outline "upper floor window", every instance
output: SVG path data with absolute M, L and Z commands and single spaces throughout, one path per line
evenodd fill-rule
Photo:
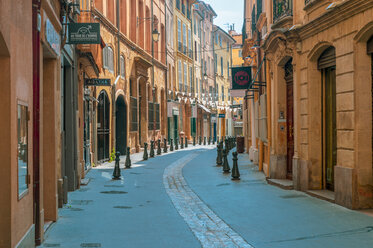
M 113 49 L 111 47 L 107 46 L 103 49 L 103 67 L 113 73 L 114 71 L 114 56 Z
M 221 76 L 225 75 L 224 74 L 223 61 L 223 57 L 221 57 Z
M 187 35 L 186 26 L 187 25 L 183 24 L 183 45 L 184 51 L 182 52 L 186 53 L 187 41 L 186 43 Z
M 125 59 L 123 55 L 120 57 L 120 74 L 122 78 L 125 78 Z
M 239 50 L 239 57 L 242 57 L 242 50 Z
M 178 18 L 177 23 L 178 27 L 177 25 L 178 31 L 177 29 L 178 33 L 178 39 L 177 37 L 178 41 L 178 50 L 181 51 L 182 49 L 182 45 L 181 36 L 182 38 L 181 33 L 181 22 Z

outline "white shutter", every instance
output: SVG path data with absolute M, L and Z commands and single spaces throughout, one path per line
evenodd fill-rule
M 267 98 L 266 94 L 264 94 L 260 96 L 260 130 L 259 128 L 260 135 L 260 139 L 265 142 L 267 141 L 267 105 L 266 100 L 267 102 Z

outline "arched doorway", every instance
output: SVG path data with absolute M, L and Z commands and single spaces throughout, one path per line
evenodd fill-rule
M 290 58 L 284 67 L 286 88 L 286 115 L 287 137 L 287 172 L 286 176 L 288 179 L 292 179 L 293 158 L 294 154 L 294 108 L 293 85 L 293 71 L 292 58 Z
M 336 166 L 337 156 L 337 149 L 336 115 L 336 66 L 335 47 L 328 47 L 321 55 L 318 61 L 318 68 L 321 72 L 322 80 L 322 127 L 323 146 L 322 152 L 323 156 L 323 183 L 325 189 L 334 190 L 334 167 Z
M 109 159 L 109 153 L 110 155 L 109 147 L 110 125 L 110 102 L 107 93 L 103 89 L 100 93 L 100 94 L 98 98 L 97 117 L 97 141 L 98 157 L 98 161 L 104 161 Z
M 127 140 L 127 109 L 125 101 L 123 95 L 119 95 L 116 101 L 116 151 L 120 152 L 121 156 L 126 154 Z

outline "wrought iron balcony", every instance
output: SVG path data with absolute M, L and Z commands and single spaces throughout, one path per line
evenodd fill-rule
M 276 22 L 284 17 L 291 16 L 293 15 L 293 1 L 291 0 L 273 0 L 273 22 L 276 23 Z

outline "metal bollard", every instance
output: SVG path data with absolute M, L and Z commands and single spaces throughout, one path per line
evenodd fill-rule
M 206 137 L 204 137 L 203 145 L 205 146 L 206 144 Z
M 115 155 L 116 155 L 115 162 L 115 167 L 113 173 L 113 180 L 119 180 L 121 178 L 120 165 L 120 152 L 116 152 Z
M 209 137 L 208 141 L 208 145 L 212 144 L 211 143 L 211 137 Z
M 193 146 L 196 146 L 196 138 L 197 137 L 193 136 Z
M 178 136 L 175 140 L 175 150 L 178 150 L 179 149 L 178 145 L 179 141 Z
M 218 143 L 217 148 L 217 155 L 216 166 L 222 166 L 223 162 L 222 161 L 222 143 Z
M 240 180 L 240 175 L 238 165 L 238 154 L 237 152 L 233 152 L 232 154 L 233 158 L 233 162 L 232 173 L 232 180 Z
M 145 141 L 144 146 L 143 160 L 148 160 L 148 153 L 147 149 L 148 145 Z
M 230 169 L 227 157 L 229 152 L 227 151 L 229 150 L 225 149 L 223 151 L 223 173 L 229 173 L 230 171 Z
M 150 157 L 153 158 L 155 154 L 154 153 L 154 142 L 155 141 L 151 140 L 150 151 Z
M 164 148 L 163 152 L 165 153 L 169 152 L 167 150 L 167 140 L 168 139 L 164 138 Z
M 131 164 L 130 153 L 130 147 L 127 147 L 127 151 L 126 156 L 125 166 L 127 169 L 131 168 Z
M 185 138 L 181 137 L 180 148 L 183 149 L 184 147 L 184 139 Z
M 162 140 L 158 139 L 157 151 L 157 155 L 161 155 L 161 141 Z
M 188 139 L 189 138 L 185 137 L 185 148 L 189 147 L 188 146 Z
M 170 151 L 173 151 L 174 150 L 173 139 L 170 139 Z
M 202 138 L 203 137 L 199 136 L 199 145 L 203 144 L 202 143 Z

